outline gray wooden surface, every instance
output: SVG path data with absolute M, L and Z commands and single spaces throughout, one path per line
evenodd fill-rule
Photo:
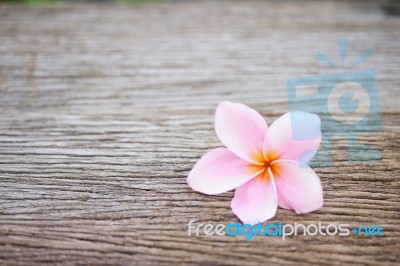
M 200 1 L 128 5 L 60 4 L 40 7 L 0 4 L 0 265 L 82 264 L 155 265 L 159 264 L 306 265 L 400 265 L 399 205 L 400 89 L 400 19 L 384 2 L 243 2 L 206 2 Z M 321 50 L 337 63 L 340 59 L 336 40 L 346 38 L 349 42 L 349 61 L 355 60 L 364 50 L 372 49 L 375 55 L 359 68 L 373 68 L 377 71 L 383 124 L 383 132 L 362 137 L 363 141 L 377 146 L 382 152 L 382 161 L 377 164 L 349 164 L 345 159 L 345 138 L 335 141 L 335 166 L 330 168 L 315 167 L 324 187 L 325 207 L 313 213 L 300 216 L 280 208 L 272 222 L 317 222 L 379 225 L 384 228 L 385 237 L 297 237 L 286 239 L 256 237 L 251 242 L 239 237 L 187 237 L 187 223 L 192 219 L 205 223 L 226 223 L 238 221 L 229 208 L 233 192 L 208 197 L 190 190 L 185 180 L 194 163 L 209 149 L 221 146 L 213 128 L 213 114 L 218 103 L 224 100 L 242 102 L 260 111 L 269 123 L 287 111 L 286 80 L 293 77 L 338 72 L 315 61 L 314 52 Z

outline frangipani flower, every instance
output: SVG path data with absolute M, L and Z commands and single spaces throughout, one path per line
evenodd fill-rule
M 232 210 L 240 219 L 244 223 L 253 225 L 275 217 L 278 205 L 285 209 L 293 210 L 297 213 L 309 213 L 323 206 L 323 195 L 322 188 L 319 178 L 312 169 L 305 164 L 313 157 L 321 141 L 320 120 L 317 115 L 304 112 L 295 112 L 287 113 L 278 119 L 268 128 L 266 121 L 259 113 L 245 105 L 239 103 L 223 102 L 218 105 L 215 115 L 215 130 L 220 140 L 226 147 L 216 148 L 205 154 L 194 166 L 187 179 L 188 185 L 194 190 L 211 195 L 218 194 L 236 189 L 231 205 Z M 296 125 L 302 125 L 296 129 L 300 135 L 313 136 L 313 138 L 298 139 L 293 129 L 293 122 L 295 118 Z

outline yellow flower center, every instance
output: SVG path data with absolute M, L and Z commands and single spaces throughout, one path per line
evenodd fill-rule
M 270 177 L 268 170 L 269 169 L 270 169 L 274 176 L 274 178 L 278 176 L 277 174 L 279 171 L 279 164 L 273 164 L 271 163 L 279 158 L 279 154 L 276 152 L 270 151 L 264 156 L 258 155 L 256 159 L 261 164 L 258 168 L 258 170 L 263 170 L 263 171 L 258 177 L 262 179 L 263 180 L 268 181 Z

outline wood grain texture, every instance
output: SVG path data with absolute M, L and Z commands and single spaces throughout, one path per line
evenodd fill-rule
M 382 11 L 382 2 L 266 2 L 260 1 L 206 2 L 200 1 L 128 5 L 60 4 L 41 7 L 0 4 L 0 265 L 42 265 L 46 264 L 81 265 L 170 265 L 185 264 L 218 265 L 400 265 L 399 201 L 400 177 L 398 150 L 400 146 L 400 91 L 400 17 Z M 296 237 L 285 239 L 257 237 L 247 242 L 241 237 L 187 237 L 187 223 L 192 219 L 205 223 L 226 223 L 238 221 L 229 208 L 233 192 L 210 196 L 194 192 L 186 184 L 186 178 L 194 163 L 208 150 L 221 145 L 213 130 L 213 114 L 218 102 L 225 100 L 242 102 L 258 110 L 270 123 L 288 110 L 285 82 L 288 78 L 337 72 L 314 61 L 315 51 L 322 50 L 333 60 L 340 60 L 336 42 L 341 37 L 349 40 L 349 61 L 353 61 L 365 50 L 372 49 L 375 55 L 359 68 L 375 68 L 378 79 L 383 128 L 382 132 L 362 136 L 361 141 L 377 146 L 382 152 L 382 161 L 376 164 L 347 163 L 345 138 L 337 138 L 334 151 L 335 166 L 327 169 L 314 162 L 324 188 L 325 206 L 316 212 L 303 215 L 280 209 L 272 221 L 312 223 L 317 222 L 379 225 L 384 227 L 385 237 Z

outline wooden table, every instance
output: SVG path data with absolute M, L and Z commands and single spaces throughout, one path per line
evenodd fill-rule
M 399 202 L 400 94 L 400 21 L 392 2 L 282 2 L 246 1 L 217 2 L 192 1 L 127 5 L 63 4 L 32 6 L 0 4 L 0 265 L 78 264 L 127 265 L 201 264 L 258 265 L 400 265 Z M 258 110 L 269 123 L 287 111 L 286 80 L 294 77 L 339 72 L 316 61 L 314 55 L 319 49 L 335 62 L 341 62 L 337 42 L 341 37 L 348 40 L 348 61 L 353 61 L 365 50 L 372 49 L 374 54 L 357 69 L 374 68 L 377 74 L 383 126 L 383 131 L 363 136 L 361 140 L 382 150 L 382 159 L 378 164 L 346 162 L 346 138 L 337 138 L 334 147 L 334 167 L 314 167 L 324 186 L 325 206 L 314 213 L 299 215 L 281 208 L 270 222 L 295 223 L 347 223 L 352 226 L 379 225 L 384 228 L 384 237 L 296 236 L 283 240 L 275 237 L 256 237 L 250 242 L 241 237 L 219 236 L 188 236 L 187 225 L 192 218 L 198 223 L 227 224 L 238 220 L 229 208 L 233 192 L 210 197 L 191 190 L 186 183 L 186 177 L 196 161 L 209 149 L 221 146 L 213 127 L 213 114 L 218 103 L 224 100 L 244 103 Z

